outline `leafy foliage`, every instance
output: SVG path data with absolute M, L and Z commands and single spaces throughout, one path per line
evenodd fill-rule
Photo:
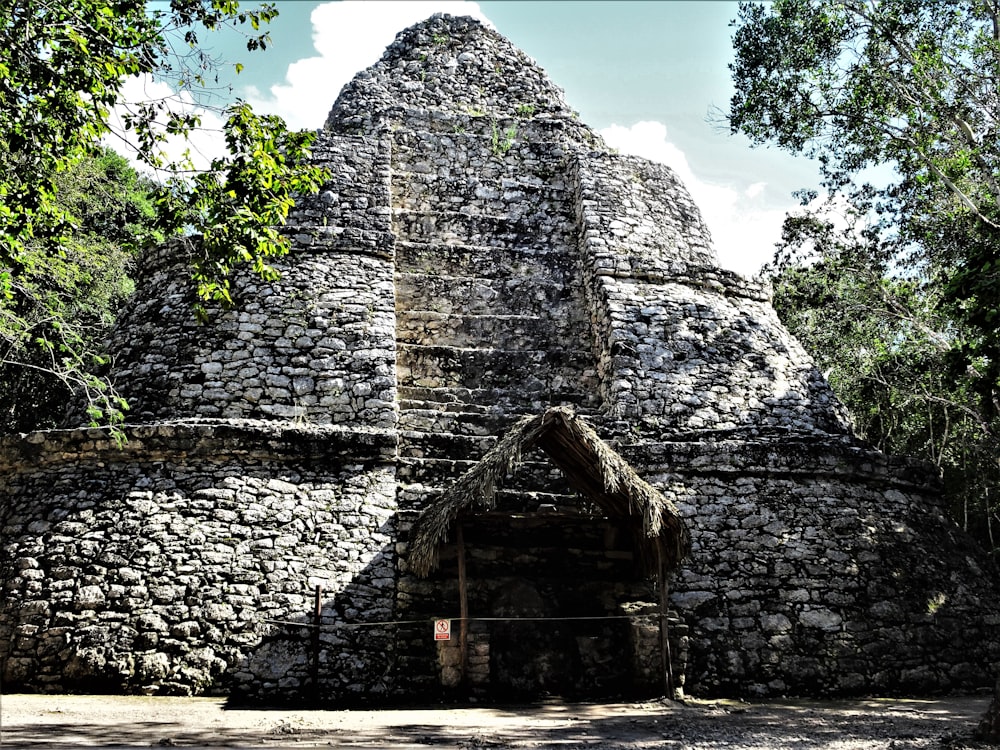
M 893 272 L 875 234 L 867 237 L 853 224 L 838 230 L 832 223 L 814 215 L 787 219 L 777 268 L 773 269 L 774 305 L 782 321 L 810 353 L 852 415 L 858 433 L 887 453 L 918 456 L 934 463 L 942 473 L 946 495 L 956 519 L 991 548 L 1000 546 L 1000 511 L 994 489 L 1000 477 L 997 443 L 1000 422 L 983 414 L 977 396 L 977 373 L 955 371 L 953 343 L 964 335 L 959 323 L 942 312 L 939 287 L 918 276 L 901 277 Z
M 923 455 L 941 467 L 960 518 L 997 546 L 991 527 L 999 521 L 996 493 L 1000 437 L 1000 128 L 1000 4 L 995 0 L 778 0 L 768 5 L 741 3 L 734 38 L 736 55 L 731 67 L 735 88 L 728 117 L 732 131 L 818 159 L 831 207 L 841 209 L 851 220 L 839 229 L 817 212 L 786 220 L 786 236 L 776 261 L 778 304 L 789 325 L 831 373 L 831 381 L 868 438 L 890 451 Z M 875 185 L 860 182 L 866 170 L 874 167 L 893 174 Z
M 106 390 L 92 373 L 103 363 L 100 347 L 101 336 L 132 289 L 128 274 L 134 257 L 144 242 L 162 238 L 147 229 L 154 216 L 151 200 L 153 184 L 141 178 L 124 158 L 107 149 L 77 162 L 53 179 L 54 201 L 71 230 L 58 245 L 29 237 L 21 252 L 27 262 L 19 273 L 12 275 L 7 295 L 0 303 L 0 340 L 4 344 L 0 361 L 0 430 L 23 431 L 56 425 L 66 403 L 75 389 L 92 395 L 93 416 L 120 417 L 125 405 Z
M 294 195 L 317 192 L 324 178 L 325 171 L 306 162 L 313 133 L 288 133 L 279 117 L 257 117 L 245 103 L 238 103 L 230 108 L 225 130 L 229 157 L 213 159 L 210 169 L 189 179 L 174 179 L 157 194 L 158 222 L 165 231 L 186 224 L 201 235 L 200 254 L 194 261 L 193 273 L 200 299 L 212 299 L 226 306 L 233 304 L 229 277 L 235 265 L 246 264 L 264 279 L 275 280 L 278 273 L 267 262 L 268 258 L 287 253 L 290 243 L 276 228 L 284 223 L 294 203 Z M 196 310 L 201 318 L 205 317 L 204 307 Z
M 229 300 L 228 273 L 244 263 L 267 277 L 274 275 L 263 259 L 287 251 L 288 246 L 274 228 L 287 217 L 293 194 L 317 189 L 323 173 L 304 164 L 312 136 L 289 133 L 279 118 L 261 118 L 240 102 L 228 108 L 227 142 L 233 154 L 213 161 L 210 170 L 191 179 L 173 178 L 155 201 L 141 200 L 152 212 L 137 224 L 99 204 L 75 199 L 62 180 L 81 177 L 89 160 L 102 157 L 102 140 L 109 135 L 112 107 L 125 107 L 124 124 L 138 140 L 137 160 L 153 169 L 176 175 L 190 175 L 194 167 L 188 157 L 170 163 L 160 148 L 169 136 L 187 137 L 201 121 L 181 100 L 160 99 L 128 105 L 119 98 L 127 79 L 139 75 L 170 81 L 176 91 L 205 92 L 216 62 L 199 45 L 198 32 L 227 25 L 248 28 L 247 50 L 265 49 L 269 37 L 259 29 L 278 14 L 272 4 L 246 11 L 234 0 L 170 0 L 168 8 L 147 12 L 146 4 L 120 0 L 13 0 L 0 5 L 0 22 L 6 33 L 0 49 L 0 331 L 5 382 L 15 383 L 15 369 L 27 369 L 87 394 L 94 420 L 120 420 L 124 405 L 106 383 L 90 374 L 99 358 L 95 336 L 81 331 L 106 320 L 113 294 L 98 279 L 121 279 L 122 258 L 142 243 L 183 231 L 205 232 L 204 254 L 192 272 L 202 298 Z M 82 328 L 74 317 L 90 303 L 94 302 Z M 82 225 L 88 240 L 81 245 L 77 232 Z M 22 426 L 23 420 L 11 416 L 9 426 Z
M 881 250 L 892 257 L 892 267 L 922 273 L 939 289 L 938 301 L 963 330 L 951 344 L 963 367 L 973 367 L 980 376 L 976 388 L 984 409 L 995 411 L 1000 370 L 1000 123 L 1000 7 L 995 0 L 972 3 L 956 0 L 777 0 L 770 6 L 741 3 L 734 41 L 737 56 L 731 68 L 736 89 L 729 113 L 730 126 L 758 143 L 771 143 L 818 158 L 828 190 L 841 193 L 862 213 L 868 212 L 885 240 Z M 893 165 L 897 178 L 885 187 L 857 186 L 854 181 L 863 168 Z

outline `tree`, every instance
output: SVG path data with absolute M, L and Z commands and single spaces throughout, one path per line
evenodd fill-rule
M 305 164 L 314 133 L 288 133 L 281 119 L 275 116 L 257 117 L 246 104 L 240 102 L 230 108 L 225 130 L 228 157 L 213 159 L 210 168 L 189 179 L 174 178 L 156 195 L 157 225 L 168 233 L 176 227 L 187 225 L 195 228 L 200 234 L 200 255 L 194 259 L 192 272 L 199 298 L 212 299 L 226 306 L 234 304 L 230 294 L 230 274 L 237 265 L 248 265 L 264 279 L 275 280 L 279 274 L 268 264 L 268 258 L 288 252 L 288 241 L 276 228 L 285 221 L 294 202 L 294 196 L 318 191 L 325 170 Z M 203 321 L 207 315 L 200 304 L 195 311 Z
M 147 229 L 154 218 L 152 199 L 155 184 L 139 175 L 124 158 L 107 148 L 96 155 L 84 158 L 56 176 L 53 182 L 58 207 L 77 228 L 63 243 L 58 254 L 49 254 L 45 244 L 25 243 L 24 255 L 29 261 L 13 280 L 6 303 L 0 309 L 0 323 L 4 348 L 0 362 L 0 431 L 15 432 L 56 426 L 74 390 L 101 392 L 91 372 L 101 365 L 101 336 L 132 289 L 130 266 L 143 243 L 163 238 Z M 82 361 L 62 366 L 58 360 L 75 352 Z
M 978 377 L 967 372 L 954 372 L 952 341 L 964 337 L 956 322 L 940 310 L 938 287 L 916 277 L 900 278 L 887 266 L 888 256 L 880 250 L 878 233 L 865 233 L 852 223 L 840 228 L 816 215 L 788 217 L 776 262 L 769 271 L 774 289 L 774 305 L 782 321 L 812 355 L 851 414 L 858 433 L 880 449 L 893 454 L 918 456 L 936 464 L 943 478 L 945 494 L 955 518 L 989 548 L 1000 548 L 1000 510 L 994 492 L 1000 473 L 996 458 L 1000 420 L 983 416 L 975 390 Z
M 734 40 L 736 57 L 731 66 L 735 88 L 728 118 L 732 131 L 744 133 L 756 143 L 771 143 L 818 158 L 827 190 L 841 193 L 861 211 L 875 216 L 895 268 L 922 273 L 940 288 L 940 304 L 967 329 L 968 338 L 951 342 L 962 367 L 972 367 L 978 375 L 977 392 L 984 410 L 996 412 L 1000 359 L 1000 132 L 1000 8 L 998 0 L 967 2 L 960 0 L 777 0 L 770 7 L 741 3 Z M 883 187 L 858 186 L 853 182 L 865 167 L 892 164 L 896 178 Z
M 0 23 L 6 36 L 0 52 L 0 306 L 6 371 L 21 367 L 46 369 L 66 386 L 86 390 L 95 420 L 121 420 L 123 403 L 110 391 L 108 384 L 88 374 L 96 353 L 91 336 L 78 336 L 67 322 L 68 307 L 36 281 L 57 274 L 86 274 L 72 239 L 81 220 L 59 196 L 61 175 L 101 152 L 102 139 L 110 134 L 109 117 L 129 76 L 157 76 L 172 81 L 178 90 L 191 91 L 205 87 L 215 63 L 199 46 L 198 33 L 225 25 L 249 27 L 248 50 L 265 48 L 269 39 L 259 28 L 278 14 L 272 5 L 244 11 L 235 0 L 170 0 L 169 9 L 147 13 L 145 4 L 116 0 L 15 0 L 0 5 Z M 227 141 L 236 153 L 214 161 L 208 172 L 186 181 L 194 169 L 188 158 L 168 163 L 159 146 L 167 136 L 187 136 L 201 121 L 175 100 L 140 102 L 125 113 L 125 125 L 137 135 L 139 162 L 173 175 L 152 205 L 159 231 L 168 234 L 189 230 L 206 234 L 205 259 L 192 270 L 201 297 L 228 300 L 228 275 L 236 266 L 249 265 L 263 275 L 274 275 L 265 259 L 288 251 L 288 242 L 274 228 L 286 219 L 292 192 L 317 191 L 324 174 L 306 163 L 311 135 L 289 133 L 280 118 L 260 118 L 239 101 L 227 109 Z M 21 356 L 32 343 L 40 347 L 29 360 Z M 34 335 L 43 318 L 47 334 Z

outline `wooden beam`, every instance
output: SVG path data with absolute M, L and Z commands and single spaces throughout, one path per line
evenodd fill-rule
M 461 684 L 465 687 L 468 683 L 468 599 L 465 550 L 463 526 L 459 521 L 456 531 L 456 537 L 458 572 L 458 579 L 460 606 L 459 640 L 460 656 L 460 672 Z
M 657 548 L 658 560 L 659 615 L 659 634 L 661 657 L 661 664 L 663 673 L 664 695 L 669 699 L 673 699 L 673 676 L 667 622 L 668 589 L 667 582 L 667 563 L 662 540 L 658 540 Z
M 310 679 L 313 701 L 318 705 L 320 697 L 320 686 L 319 682 L 322 614 L 322 600 L 323 588 L 318 583 L 315 587 L 314 596 L 313 618 L 311 638 L 311 650 Z

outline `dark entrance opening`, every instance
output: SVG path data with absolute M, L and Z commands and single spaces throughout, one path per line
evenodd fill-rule
M 556 695 L 571 699 L 592 699 L 639 694 L 633 675 L 634 648 L 623 602 L 654 601 L 655 589 L 651 583 L 636 576 L 628 535 L 607 520 L 542 514 L 509 516 L 500 513 L 463 519 L 467 566 L 469 627 L 478 639 L 489 646 L 488 681 L 490 694 L 499 698 L 526 699 Z
M 666 624 L 666 578 L 688 551 L 688 534 L 672 502 L 645 481 L 588 426 L 562 406 L 520 421 L 470 470 L 423 510 L 413 529 L 408 550 L 409 566 L 424 577 L 444 558 L 436 576 L 456 581 L 461 613 L 457 643 L 438 647 L 442 670 L 467 688 L 498 698 L 533 698 L 551 694 L 571 698 L 601 698 L 671 692 L 669 645 Z M 544 502 L 527 509 L 524 492 L 512 492 L 513 503 L 498 497 L 498 483 L 514 476 L 526 457 L 536 449 L 557 467 L 576 500 L 559 507 Z

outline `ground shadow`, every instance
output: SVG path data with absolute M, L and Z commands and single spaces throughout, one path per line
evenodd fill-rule
M 987 697 L 935 700 L 819 701 L 746 704 L 727 702 L 616 704 L 547 702 L 487 708 L 360 711 L 291 711 L 268 713 L 222 710 L 221 704 L 190 701 L 188 712 L 183 699 L 147 699 L 141 714 L 120 710 L 118 704 L 129 699 L 109 699 L 104 708 L 109 720 L 97 721 L 84 711 L 68 712 L 67 719 L 41 722 L 15 720 L 4 727 L 4 743 L 16 745 L 164 746 L 319 745 L 337 747 L 411 748 L 421 746 L 460 748 L 579 747 L 623 748 L 682 747 L 697 750 L 712 748 L 829 748 L 849 746 L 870 749 L 912 750 L 969 732 L 988 701 Z M 169 703 L 161 716 L 157 702 Z

